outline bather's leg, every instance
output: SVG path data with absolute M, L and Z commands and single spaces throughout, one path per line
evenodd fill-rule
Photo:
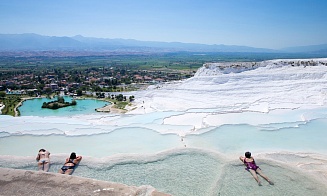
M 264 175 L 260 168 L 259 167 L 256 171 L 259 175 L 263 177 L 265 180 L 269 182 L 269 184 L 273 185 L 274 183 L 271 181 L 270 181 L 268 177 Z
M 250 172 L 254 178 L 257 182 L 260 187 L 261 185 L 261 183 L 256 173 L 257 172 L 251 169 L 249 169 Z

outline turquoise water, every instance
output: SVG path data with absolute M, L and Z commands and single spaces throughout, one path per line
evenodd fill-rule
M 73 175 L 101 180 L 117 182 L 135 186 L 150 185 L 160 191 L 179 196 L 236 195 L 243 195 L 247 193 L 258 195 L 326 195 L 327 187 L 321 182 L 306 172 L 314 172 L 325 171 L 324 167 L 327 163 L 326 159 L 315 158 L 304 154 L 308 152 L 327 155 L 326 141 L 327 135 L 327 119 L 323 110 L 310 114 L 306 113 L 306 119 L 315 119 L 298 123 L 279 121 L 272 121 L 274 129 L 263 129 L 261 124 L 227 124 L 215 127 L 204 127 L 201 134 L 189 134 L 181 136 L 177 134 L 162 134 L 170 131 L 178 133 L 189 132 L 193 127 L 186 125 L 164 124 L 164 120 L 172 116 L 178 116 L 181 112 L 159 112 L 140 115 L 124 114 L 119 115 L 115 114 L 100 113 L 96 116 L 94 109 L 104 106 L 106 102 L 94 100 L 77 100 L 79 109 L 75 108 L 63 108 L 57 111 L 40 109 L 42 104 L 47 99 L 26 100 L 21 108 L 22 117 L 0 116 L 0 167 L 5 167 L 32 170 L 37 170 L 35 159 L 38 149 L 45 148 L 51 152 L 51 164 L 49 172 L 57 172 L 71 151 L 83 156 L 81 164 L 77 167 Z M 273 187 L 263 180 L 263 186 L 259 188 L 251 175 L 245 170 L 243 165 L 237 158 L 246 151 L 251 151 L 265 174 L 276 183 Z M 266 126 L 272 125 L 269 120 Z M 212 117 L 210 121 L 216 120 Z
M 264 131 L 257 127 L 248 125 L 227 125 L 216 128 L 208 132 L 198 135 L 188 135 L 185 139 L 186 144 L 191 147 L 206 148 L 226 153 L 241 152 L 249 151 L 256 152 L 262 152 L 281 151 L 285 150 L 299 152 L 315 152 L 323 154 L 327 154 L 326 141 L 327 143 L 327 119 L 317 119 L 319 120 L 314 120 L 298 127 L 290 128 L 285 128 L 273 131 Z
M 282 129 L 278 131 L 261 131 L 255 127 L 247 125 L 227 125 L 199 135 L 186 135 L 182 142 L 180 137 L 174 134 L 161 134 L 149 129 L 128 127 L 118 129 L 110 133 L 74 136 L 58 135 L 14 135 L 0 138 L 0 167 L 5 167 L 32 170 L 37 170 L 35 159 L 38 149 L 46 147 L 51 153 L 51 164 L 49 172 L 57 172 L 70 152 L 74 151 L 79 155 L 83 155 L 83 160 L 72 175 L 116 182 L 135 186 L 150 185 L 163 192 L 178 196 L 240 195 L 250 192 L 254 195 L 325 195 L 327 190 L 324 184 L 306 174 L 307 169 L 305 170 L 287 165 L 278 161 L 285 159 L 277 157 L 284 156 L 288 162 L 303 163 L 309 163 L 308 168 L 318 171 L 322 164 L 320 159 L 315 159 L 308 156 L 299 156 L 292 154 L 284 155 L 272 155 L 279 160 L 256 159 L 257 164 L 262 168 L 263 172 L 275 182 L 274 186 L 269 185 L 266 181 L 262 180 L 263 186 L 259 188 L 251 175 L 245 170 L 243 165 L 237 158 L 246 150 L 251 150 L 255 156 L 259 150 L 267 153 L 280 150 L 292 152 L 317 152 L 326 150 L 326 119 L 319 119 L 297 128 Z
M 98 159 L 84 156 L 81 162 L 72 175 L 107 181 L 122 183 L 133 186 L 150 185 L 163 192 L 178 196 L 198 196 L 221 195 L 246 195 L 243 193 L 251 193 L 251 195 L 296 195 L 303 196 L 307 195 L 314 196 L 326 195 L 327 190 L 324 184 L 307 176 L 301 170 L 287 166 L 277 162 L 258 159 L 256 161 L 267 176 L 275 182 L 274 186 L 270 185 L 260 177 L 263 186 L 259 187 L 249 172 L 244 169 L 244 165 L 236 158 L 232 160 L 228 160 L 223 155 L 201 150 L 184 148 L 186 149 L 170 151 L 153 155 L 111 157 L 106 159 Z M 0 167 L 9 167 L 30 170 L 36 170 L 35 162 L 31 161 L 16 160 L 13 158 L 7 162 L 2 158 L 0 161 Z M 57 172 L 63 164 L 64 157 L 52 156 L 51 160 L 51 164 L 49 172 Z
M 44 108 L 42 108 L 42 104 L 45 102 L 54 101 L 58 99 L 56 98 L 51 99 L 45 98 L 34 98 L 36 99 L 32 99 L 24 101 L 22 106 L 18 108 L 22 116 L 67 116 L 85 114 L 96 113 L 95 109 L 100 108 L 111 103 L 108 102 L 94 99 L 78 99 L 76 100 L 77 104 L 78 105 L 66 107 L 55 110 L 48 109 Z M 72 98 L 68 96 L 64 96 L 65 102 L 71 102 Z
M 195 195 L 193 196 L 210 195 L 212 192 L 221 173 L 222 163 L 220 159 L 201 152 L 183 151 L 182 152 L 169 154 L 159 159 L 138 161 L 131 161 L 119 164 L 109 165 L 104 164 L 100 167 L 93 167 L 92 170 L 82 169 L 79 171 L 82 177 L 94 178 L 102 180 L 120 182 L 128 185 L 139 186 L 146 184 L 149 184 L 159 190 L 173 195 L 186 196 Z
M 46 148 L 53 154 L 65 154 L 74 151 L 85 156 L 88 156 L 101 158 L 119 154 L 142 154 L 155 153 L 169 149 L 182 147 L 182 143 L 180 141 L 180 137 L 174 134 L 168 134 L 162 135 L 157 132 L 142 128 L 124 128 L 126 129 L 121 129 L 108 133 L 76 136 L 54 135 L 18 135 L 0 138 L 0 155 L 32 156 L 34 156 L 36 149 Z
M 246 125 L 227 125 L 217 128 L 205 133 L 188 135 L 184 136 L 182 141 L 180 136 L 173 134 L 161 134 L 152 129 L 137 126 L 117 127 L 113 125 L 102 124 L 95 126 L 92 122 L 82 126 L 79 121 L 72 121 L 71 124 L 58 122 L 63 119 L 48 119 L 55 122 L 49 124 L 40 122 L 32 124 L 27 124 L 32 118 L 15 125 L 0 126 L 1 130 L 8 130 L 13 127 L 18 130 L 25 130 L 25 135 L 20 132 L 14 132 L 10 135 L 6 136 L 0 138 L 0 155 L 9 155 L 26 156 L 34 154 L 35 149 L 43 148 L 47 148 L 56 154 L 71 151 L 78 151 L 86 156 L 97 157 L 105 157 L 120 153 L 133 153 L 137 154 L 150 153 L 154 153 L 170 149 L 184 147 L 185 144 L 187 148 L 202 148 L 233 155 L 240 152 L 251 151 L 255 153 L 261 153 L 281 151 L 300 152 L 314 152 L 327 155 L 326 141 L 327 135 L 327 119 L 318 119 L 296 128 L 286 128 L 275 131 L 263 131 L 254 126 Z M 54 132 L 55 125 L 66 128 L 61 131 Z M 31 130 L 23 128 L 26 124 Z M 48 133 L 44 131 L 47 127 L 50 129 Z M 100 121 L 96 117 L 95 122 Z M 16 119 L 11 116 L 10 119 Z M 158 128 L 162 125 L 156 125 Z M 73 134 L 77 131 L 77 135 Z

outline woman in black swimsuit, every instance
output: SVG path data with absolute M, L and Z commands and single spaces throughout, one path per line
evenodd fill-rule
M 69 158 L 66 159 L 65 163 L 62 167 L 58 172 L 62 174 L 66 174 L 71 175 L 75 167 L 75 165 L 76 165 L 81 161 L 82 157 L 83 156 L 76 156 L 76 153 L 72 152 Z

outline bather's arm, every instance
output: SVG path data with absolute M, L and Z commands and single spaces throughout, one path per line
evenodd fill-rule
M 82 157 L 83 156 L 77 156 L 75 160 L 74 161 L 75 164 L 77 164 L 81 161 Z

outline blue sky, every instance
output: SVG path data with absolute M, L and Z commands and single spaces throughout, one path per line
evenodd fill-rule
M 156 41 L 194 43 L 236 45 L 241 45 L 276 49 L 285 47 L 306 45 L 327 44 L 327 0 L 88 0 L 22 0 L 0 0 L 0 33 L 34 33 L 52 36 L 68 36 L 81 35 L 91 37 L 136 39 L 146 41 Z

